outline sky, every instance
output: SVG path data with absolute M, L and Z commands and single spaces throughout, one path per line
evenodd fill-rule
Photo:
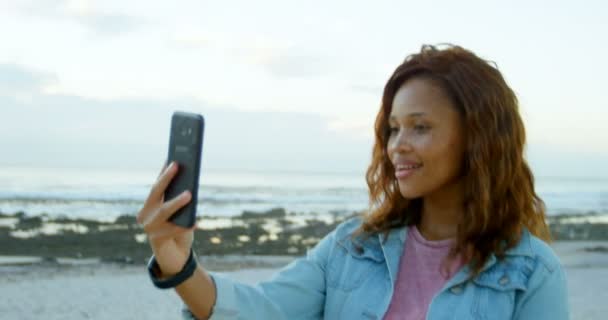
M 601 1 L 199 1 L 70 1 L 66 0 L 22 1 L 0 1 L 0 166 L 143 168 L 160 168 L 166 154 L 171 113 L 175 110 L 198 112 L 206 117 L 203 166 L 213 170 L 269 170 L 361 173 L 369 163 L 373 138 L 373 122 L 379 106 L 383 86 L 395 67 L 409 54 L 417 52 L 422 44 L 453 43 L 466 47 L 483 58 L 495 62 L 519 98 L 528 136 L 527 156 L 537 176 L 559 176 L 608 177 L 608 129 L 608 98 L 605 87 L 608 70 L 608 5 Z

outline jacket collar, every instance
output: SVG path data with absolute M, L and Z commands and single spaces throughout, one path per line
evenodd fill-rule
M 400 259 L 403 253 L 408 228 L 404 226 L 397 228 L 391 229 L 388 234 L 386 242 L 383 242 L 384 238 L 380 233 L 378 236 L 384 256 L 386 262 L 389 270 L 389 275 L 394 287 L 399 267 Z M 530 240 L 531 235 L 527 229 L 524 229 L 520 240 L 516 246 L 506 251 L 504 255 L 511 256 L 524 256 L 533 257 L 534 255 L 531 247 Z M 465 282 L 469 275 L 470 271 L 469 266 L 465 264 L 458 273 L 448 281 L 447 287 L 454 286 Z M 493 253 L 484 265 L 481 272 L 485 271 L 497 263 L 497 258 Z

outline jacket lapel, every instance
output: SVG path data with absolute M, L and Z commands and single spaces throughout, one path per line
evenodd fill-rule
M 381 245 L 385 260 L 387 265 L 392 286 L 391 288 L 394 289 L 396 283 L 400 260 L 403 252 L 405 240 L 407 235 L 407 227 L 404 226 L 399 228 L 391 229 L 389 233 L 388 232 L 388 237 L 385 243 L 383 241 L 383 236 L 380 234 L 378 235 Z
M 407 227 L 403 227 L 391 229 L 388 234 L 386 242 L 381 234 L 377 234 L 381 246 L 388 269 L 393 291 L 396 284 L 400 260 L 403 253 L 405 242 L 407 235 Z M 532 256 L 529 242 L 530 234 L 528 230 L 523 229 L 522 237 L 517 246 L 506 251 L 505 255 L 519 255 Z M 464 283 L 468 277 L 470 272 L 468 265 L 464 265 L 446 284 L 443 289 L 448 289 L 454 286 Z M 488 269 L 498 262 L 496 256 L 492 254 L 482 268 L 482 272 Z

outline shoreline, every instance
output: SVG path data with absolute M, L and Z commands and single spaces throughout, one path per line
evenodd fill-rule
M 130 264 L 145 264 L 152 253 L 141 226 L 136 223 L 135 216 L 124 215 L 111 222 L 82 219 L 52 218 L 45 216 L 37 216 L 31 217 L 22 212 L 12 214 L 0 214 L 0 243 L 0 256 L 32 256 L 41 257 L 49 263 L 61 258 L 70 258 L 79 259 L 98 258 L 103 262 Z M 260 213 L 247 211 L 236 217 L 201 217 L 196 221 L 199 228 L 195 231 L 194 250 L 205 255 L 251 255 L 298 256 L 304 254 L 348 216 L 309 214 L 287 214 L 284 209 L 279 208 Z
M 179 319 L 183 303 L 174 290 L 157 290 L 149 280 L 145 264 L 133 260 L 129 262 L 111 262 L 97 258 L 47 258 L 36 256 L 12 256 L 0 255 L 0 295 L 7 298 L 0 301 L 0 309 L 3 315 L 11 319 L 33 319 L 42 317 L 54 320 L 99 319 Z M 558 240 L 551 244 L 563 265 L 567 275 L 569 300 L 572 319 L 602 319 L 608 312 L 608 305 L 603 303 L 608 297 L 608 240 L 593 241 L 575 240 Z M 206 270 L 219 273 L 241 283 L 254 285 L 260 281 L 271 279 L 278 270 L 298 257 L 291 255 L 217 254 L 219 255 L 198 255 L 199 262 Z M 143 252 L 150 252 L 147 246 Z
M 37 259 L 42 263 L 50 265 L 57 264 L 115 263 L 126 265 L 144 265 L 152 254 L 145 235 L 135 220 L 135 216 L 124 215 L 111 222 L 82 219 L 52 218 L 45 216 L 29 216 L 22 212 L 8 214 L 0 213 L 0 257 L 23 257 L 20 259 Z M 195 252 L 210 257 L 219 257 L 212 261 L 219 263 L 222 257 L 233 255 L 240 257 L 252 256 L 282 256 L 295 257 L 303 255 L 341 222 L 360 213 L 325 215 L 287 213 L 282 207 L 262 212 L 244 211 L 241 215 L 230 217 L 217 217 L 203 216 L 198 219 L 193 246 Z M 585 214 L 565 214 L 547 217 L 555 241 L 608 241 L 608 213 L 589 213 Z M 605 245 L 587 250 L 608 251 Z
M 31 265 L 0 265 L 0 295 L 8 298 L 0 300 L 0 309 L 8 319 L 32 319 L 42 317 L 49 319 L 65 320 L 88 319 L 131 319 L 135 318 L 156 319 L 168 319 L 179 318 L 183 303 L 173 290 L 158 290 L 151 283 L 144 265 L 105 263 L 71 265 L 42 263 Z M 608 252 L 587 251 L 586 248 L 608 247 L 608 241 L 566 241 L 557 241 L 552 246 L 562 261 L 567 275 L 569 302 L 572 319 L 603 319 L 608 310 L 608 306 L 604 303 L 608 297 Z M 260 281 L 271 279 L 278 270 L 295 257 L 289 256 L 249 256 L 227 255 L 225 256 L 202 256 L 199 260 L 206 269 L 219 273 L 241 283 L 254 285 Z M 209 262 L 211 258 L 223 261 L 225 265 L 217 264 L 214 270 Z M 258 262 L 250 264 L 241 264 L 246 260 Z
M 30 270 L 45 269 L 70 270 L 94 268 L 119 268 L 127 270 L 131 268 L 140 270 L 145 264 L 132 262 L 116 261 L 100 258 L 51 258 L 42 256 L 6 255 L 0 255 L 0 274 L 13 271 L 26 272 Z M 553 249 L 560 259 L 564 267 L 580 269 L 589 268 L 608 268 L 608 240 L 591 241 L 573 240 L 559 240 L 549 244 Z M 240 254 L 228 254 L 224 255 L 197 255 L 198 262 L 210 271 L 225 272 L 248 269 L 277 269 L 304 255 L 262 255 Z

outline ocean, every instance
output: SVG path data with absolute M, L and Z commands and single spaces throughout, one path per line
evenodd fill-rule
M 60 168 L 31 168 L 2 166 L 0 170 L 0 212 L 12 214 L 21 211 L 30 216 L 46 214 L 51 217 L 85 218 L 110 222 L 120 215 L 137 213 L 157 176 L 158 171 L 138 169 L 127 171 L 123 170 Z M 198 215 L 217 216 L 238 216 L 244 211 L 263 211 L 279 207 L 293 213 L 345 214 L 366 209 L 368 200 L 364 174 L 330 173 L 255 172 L 246 171 L 209 170 L 202 172 L 199 192 Z M 546 203 L 549 214 L 599 212 L 608 212 L 608 179 L 536 177 L 536 190 Z

